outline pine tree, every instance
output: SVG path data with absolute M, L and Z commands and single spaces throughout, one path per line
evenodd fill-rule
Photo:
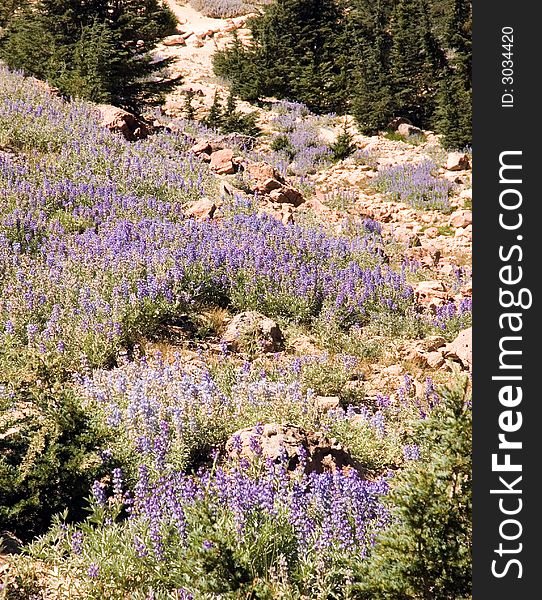
M 355 12 L 352 16 L 353 24 L 353 39 L 359 40 L 354 67 L 355 79 L 352 106 L 352 110 L 362 131 L 369 134 L 374 134 L 385 127 L 393 115 L 393 99 L 391 89 L 391 83 L 388 66 L 391 41 L 387 32 L 391 12 L 389 3 L 381 1 L 367 4 L 367 0 L 358 0 Z
M 25 15 L 16 15 L 8 27 L 3 40 L 1 55 L 10 67 L 23 69 L 28 73 L 47 79 L 63 93 L 89 99 L 106 98 L 123 107 L 135 109 L 139 102 L 153 99 L 156 91 L 142 79 L 154 70 L 147 53 L 154 44 L 174 27 L 176 20 L 172 12 L 157 0 L 91 0 L 41 0 L 30 4 Z
M 462 79 L 465 89 L 470 89 L 471 85 L 472 61 L 472 5 L 471 0 L 454 0 L 451 15 L 446 27 L 446 40 L 448 47 L 453 53 L 452 63 L 456 71 Z
M 262 16 L 249 21 L 253 39 L 251 46 L 245 49 L 238 40 L 227 50 L 216 55 L 214 65 L 216 74 L 226 77 L 230 82 L 234 93 L 247 100 L 267 95 L 298 100 L 307 104 L 312 110 L 319 111 L 341 110 L 345 94 L 344 85 L 344 63 L 341 45 L 345 16 L 342 0 L 277 0 L 264 7 Z
M 443 145 L 450 149 L 461 149 L 472 143 L 472 49 L 471 33 L 472 23 L 472 8 L 470 0 L 455 0 L 446 31 L 446 37 L 450 52 L 452 56 L 449 69 L 447 69 L 440 88 L 435 123 L 437 131 L 443 134 Z
M 193 105 L 193 101 L 195 94 L 194 90 L 190 89 L 185 92 L 185 97 L 184 108 L 185 118 L 189 120 L 195 120 L 195 110 Z
M 222 123 L 223 111 L 220 96 L 217 89 L 214 96 L 213 102 L 207 115 L 203 122 L 207 127 L 214 129 L 219 129 Z
M 426 0 L 399 0 L 395 8 L 391 21 L 391 32 L 392 44 L 390 52 L 390 68 L 393 103 L 398 116 L 407 117 L 420 127 L 429 126 L 435 109 L 440 73 L 445 64 L 444 55 L 433 34 Z
M 412 462 L 395 478 L 389 498 L 391 509 L 391 521 L 389 527 L 378 538 L 371 557 L 359 571 L 357 586 L 363 597 L 373 600 L 395 598 L 418 600 L 462 600 L 471 596 L 472 505 L 471 476 L 471 417 L 470 398 L 467 394 L 468 378 L 464 375 L 458 375 L 457 383 L 444 391 L 440 403 L 419 427 L 414 439 L 420 444 L 421 460 Z
M 355 151 L 356 147 L 353 141 L 353 137 L 348 128 L 346 119 L 345 119 L 342 130 L 334 144 L 331 147 L 331 149 L 334 159 L 338 161 L 346 158 L 349 156 Z
M 0 38 L 2 34 L 1 28 L 7 26 L 12 19 L 19 13 L 23 10 L 29 6 L 27 0 L 3 0 L 0 4 Z

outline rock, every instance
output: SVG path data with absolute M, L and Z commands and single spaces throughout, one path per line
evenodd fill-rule
M 438 249 L 422 246 L 420 247 L 408 248 L 405 252 L 405 257 L 411 260 L 419 262 L 423 267 L 432 268 L 438 265 L 441 257 L 441 251 Z
M 234 196 L 236 192 L 235 188 L 224 181 L 221 181 L 219 185 L 219 194 L 222 196 Z
M 173 35 L 165 38 L 162 42 L 165 46 L 171 46 L 186 45 L 185 37 L 182 35 Z
M 319 354 L 322 352 L 318 347 L 314 338 L 304 335 L 302 335 L 293 339 L 289 342 L 289 346 L 296 352 L 303 354 L 314 355 Z
M 458 210 L 453 213 L 450 217 L 448 223 L 449 226 L 457 228 L 464 228 L 472 224 L 472 211 L 468 210 Z
M 444 357 L 457 361 L 466 369 L 470 370 L 472 366 L 472 327 L 459 332 L 457 337 L 443 348 L 443 353 Z
M 435 238 L 439 235 L 439 231 L 437 227 L 428 227 L 424 232 L 425 236 L 431 239 Z
M 277 323 L 271 319 L 255 311 L 247 311 L 237 315 L 230 321 L 222 338 L 222 342 L 227 344 L 228 349 L 232 351 L 242 351 L 248 346 L 255 346 L 263 352 L 278 352 L 284 350 L 284 337 Z
M 412 125 L 412 123 L 409 119 L 402 117 L 394 117 L 388 124 L 387 128 L 393 131 L 397 131 L 398 127 L 403 124 Z
M 190 152 L 195 153 L 193 154 L 199 155 L 203 153 L 210 155 L 212 152 L 212 146 L 210 141 L 206 140 L 200 140 L 190 148 Z
M 1 540 L 0 545 L 0 555 L 5 554 L 20 554 L 24 545 L 22 541 L 10 531 L 5 530 L 0 532 L 0 536 Z
M 149 128 L 139 119 L 131 113 L 120 108 L 110 105 L 101 104 L 97 106 L 101 116 L 101 120 L 100 125 L 105 127 L 115 133 L 121 133 L 127 140 L 132 141 L 147 137 L 150 132 Z
M 230 149 L 222 149 L 224 150 L 219 150 L 212 153 L 211 156 L 210 166 L 213 171 L 220 175 L 224 175 L 231 174 L 235 173 L 235 167 L 233 163 L 233 151 Z
M 281 186 L 280 188 L 274 189 L 269 193 L 269 197 L 272 201 L 280 204 L 285 203 L 291 204 L 296 207 L 303 203 L 304 199 L 301 193 L 293 188 L 288 186 Z
M 275 179 L 270 178 L 265 180 L 262 184 L 256 187 L 256 191 L 263 194 L 268 194 L 272 191 L 278 189 L 282 187 L 281 183 Z
M 197 220 L 203 220 L 212 218 L 215 212 L 217 207 L 213 201 L 207 198 L 202 198 L 202 199 L 192 204 L 184 213 L 188 216 L 196 217 Z
M 340 401 L 339 397 L 335 396 L 316 396 L 315 401 L 314 399 L 314 404 L 316 408 L 325 412 L 338 408 L 340 405 Z
M 434 352 L 439 348 L 445 345 L 446 341 L 442 336 L 430 336 L 424 339 L 406 342 L 401 349 L 401 353 L 404 358 L 411 361 L 417 366 L 423 368 L 429 365 L 429 355 L 436 353 L 442 359 L 442 363 L 444 362 L 441 352 Z
M 263 162 L 252 162 L 244 165 L 245 173 L 249 175 L 256 183 L 257 186 L 262 185 L 268 180 L 275 180 L 281 184 L 285 184 L 285 180 L 275 168 L 267 163 Z
M 450 298 L 443 283 L 437 280 L 433 280 L 431 281 L 424 281 L 420 282 L 414 286 L 414 293 L 416 301 L 421 304 L 425 304 L 434 307 L 444 304 Z
M 426 356 L 427 364 L 430 368 L 435 369 L 440 368 L 444 364 L 445 360 L 443 356 L 442 352 L 438 352 L 429 352 Z
M 397 129 L 398 133 L 405 138 L 408 138 L 415 135 L 418 136 L 423 136 L 423 131 L 419 128 L 407 123 L 401 123 Z
M 447 161 L 445 168 L 449 171 L 470 170 L 470 162 L 468 156 L 465 154 L 457 152 L 453 152 L 448 154 Z
M 294 471 L 300 467 L 303 459 L 301 453 L 305 454 L 304 472 L 308 473 L 314 472 L 319 473 L 329 472 L 334 473 L 338 471 L 354 469 L 361 470 L 363 469 L 335 439 L 330 439 L 322 432 L 315 432 L 307 431 L 296 425 L 271 423 L 260 426 L 243 429 L 232 435 L 226 443 L 226 451 L 230 457 L 242 456 L 253 462 L 259 455 L 264 459 L 270 459 L 276 464 L 284 463 L 288 471 Z

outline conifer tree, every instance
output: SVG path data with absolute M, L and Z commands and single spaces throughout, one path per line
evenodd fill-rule
M 392 15 L 391 24 L 391 33 L 392 43 L 390 53 L 390 68 L 393 103 L 399 115 L 409 118 L 417 125 L 423 127 L 429 125 L 435 109 L 440 73 L 445 64 L 444 55 L 433 34 L 426 0 L 399 0 Z
M 214 61 L 215 72 L 229 80 L 234 93 L 247 100 L 267 95 L 293 99 L 306 103 L 312 109 L 318 111 L 329 111 L 339 109 L 344 95 L 344 62 L 342 58 L 341 43 L 344 24 L 344 9 L 341 0 L 278 0 L 264 7 L 262 16 L 249 21 L 253 40 L 250 48 L 244 48 L 237 40 L 230 48 L 218 53 Z
M 195 110 L 193 105 L 193 101 L 195 93 L 191 88 L 185 92 L 185 97 L 184 108 L 185 118 L 189 120 L 195 120 Z
M 436 129 L 443 134 L 443 145 L 450 149 L 461 149 L 472 143 L 472 70 L 471 66 L 472 58 L 472 43 L 471 39 L 472 19 L 472 8 L 470 0 L 454 0 L 453 6 L 447 26 L 446 33 L 447 41 L 451 55 L 450 66 L 445 72 L 440 89 L 435 122 Z
M 154 92 L 141 80 L 153 70 L 147 53 L 155 43 L 175 26 L 176 20 L 172 12 L 158 0 L 47 0 L 29 4 L 25 14 L 16 14 L 9 24 L 2 42 L 0 55 L 9 66 L 22 69 L 28 73 L 47 79 L 63 93 L 89 99 L 108 99 L 127 108 L 136 108 L 139 101 L 151 98 Z
M 415 438 L 420 447 L 421 460 L 413 461 L 391 482 L 392 490 L 389 499 L 391 510 L 390 526 L 377 538 L 373 553 L 368 562 L 360 567 L 358 586 L 362 598 L 376 600 L 394 598 L 417 600 L 461 600 L 469 598 L 471 593 L 472 496 L 471 485 L 471 432 L 472 414 L 470 406 L 470 397 L 467 393 L 468 377 L 457 374 L 457 383 L 444 390 L 440 403 L 419 426 Z
M 353 136 L 348 129 L 346 118 L 343 124 L 343 128 L 336 141 L 331 147 L 332 154 L 335 160 L 342 160 L 348 157 L 355 151 L 356 147 L 353 140 Z
M 203 122 L 207 127 L 215 129 L 219 129 L 222 122 L 223 111 L 220 96 L 218 90 L 214 94 L 213 102 L 207 115 Z

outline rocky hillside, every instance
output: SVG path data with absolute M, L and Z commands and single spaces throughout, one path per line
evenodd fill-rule
M 113 107 L 62 99 L 46 84 L 0 69 L 0 496 L 0 530 L 9 541 L 0 557 L 0 578 L 7 598 L 354 598 L 423 597 L 404 560 L 422 522 L 421 555 L 442 551 L 442 540 L 459 540 L 461 549 L 470 545 L 469 378 L 472 364 L 471 341 L 472 156 L 443 150 L 438 136 L 397 118 L 385 135 L 363 136 L 349 117 L 316 116 L 300 103 L 268 99 L 265 108 L 239 104 L 240 112 L 255 111 L 260 136 L 224 132 L 202 125 L 216 92 L 227 90 L 211 73 L 213 48 L 229 42 L 233 29 L 244 39 L 246 17 L 212 18 L 168 0 L 179 21 L 178 31 L 158 45 L 155 58 L 174 57 L 170 72 L 158 77 L 180 78 L 178 87 L 147 123 Z M 419 576 L 440 597 L 468 598 L 468 557 L 450 553 L 444 570 Z M 185 119 L 187 89 L 197 91 L 196 120 Z M 398 576 L 390 584 L 389 565 Z

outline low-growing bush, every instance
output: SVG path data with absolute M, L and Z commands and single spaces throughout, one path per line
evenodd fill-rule
M 82 408 L 79 398 L 71 389 L 59 383 L 51 386 L 44 382 L 7 393 L 8 386 L 0 386 L 0 404 L 2 412 L 0 419 L 0 530 L 10 530 L 25 540 L 44 532 L 49 526 L 53 515 L 67 508 L 70 520 L 80 519 L 84 516 L 85 500 L 91 483 L 107 471 L 99 452 L 106 439 L 105 433 Z

